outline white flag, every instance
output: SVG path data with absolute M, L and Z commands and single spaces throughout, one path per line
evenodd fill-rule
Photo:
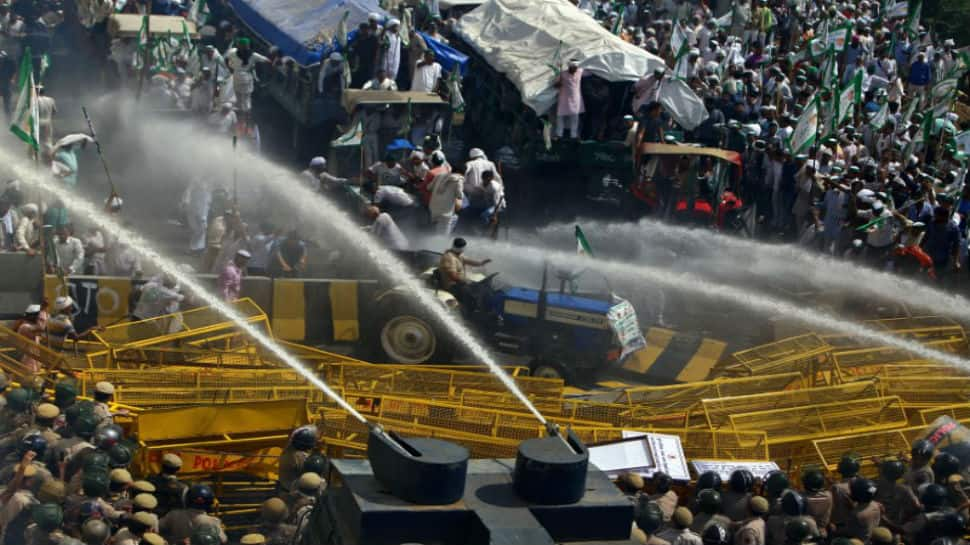
M 814 144 L 817 135 L 819 118 L 818 103 L 817 99 L 813 97 L 806 106 L 802 113 L 788 142 L 790 151 L 792 155 L 797 155 L 806 151 Z
M 888 18 L 892 19 L 897 18 L 905 18 L 908 14 L 908 1 L 904 1 L 898 2 L 898 1 L 889 7 L 887 14 Z
M 693 130 L 708 118 L 708 113 L 701 98 L 683 81 L 679 79 L 664 79 L 659 90 L 659 101 L 663 107 L 680 126 L 687 130 Z
M 837 116 L 834 129 L 840 126 L 844 121 L 852 112 L 855 106 L 861 100 L 861 96 L 863 73 L 861 70 L 857 70 L 855 75 L 841 92 L 837 104 Z
M 888 118 L 888 101 L 881 106 L 880 110 L 875 113 L 871 118 L 869 122 L 871 126 L 877 130 L 880 130 L 885 124 Z

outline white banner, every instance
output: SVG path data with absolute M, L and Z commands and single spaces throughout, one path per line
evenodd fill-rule
M 728 460 L 692 460 L 691 464 L 698 475 L 708 471 L 715 471 L 725 482 L 729 479 L 732 472 L 739 469 L 746 469 L 752 473 L 755 478 L 760 478 L 771 471 L 780 469 L 776 463 L 771 461 L 765 461 L 747 462 Z

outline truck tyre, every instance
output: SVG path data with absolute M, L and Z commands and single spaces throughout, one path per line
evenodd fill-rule
M 547 362 L 539 359 L 535 359 L 530 364 L 530 375 L 539 378 L 563 379 L 566 384 L 571 383 L 571 377 L 566 368 L 559 364 Z
M 453 355 L 450 339 L 447 334 L 441 331 L 436 319 L 423 310 L 399 300 L 390 300 L 379 305 L 376 336 L 378 352 L 382 363 L 418 364 L 434 362 L 439 363 L 449 363 Z

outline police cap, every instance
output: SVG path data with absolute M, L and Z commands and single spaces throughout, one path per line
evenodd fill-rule
M 672 521 L 675 526 L 681 529 L 690 527 L 693 522 L 693 515 L 686 507 L 679 507 L 673 512 Z
M 160 535 L 153 532 L 145 532 L 142 536 L 141 541 L 139 545 L 166 545 L 166 541 Z
M 183 463 L 181 458 L 177 455 L 173 453 L 165 453 L 162 458 L 162 466 L 169 469 L 176 470 L 181 469 Z
M 264 535 L 257 533 L 251 533 L 243 536 L 240 540 L 240 545 L 264 545 L 266 542 L 266 538 Z
M 631 472 L 624 472 L 619 475 L 618 483 L 623 491 L 627 493 L 633 493 L 643 489 L 644 485 L 643 479 L 639 474 Z
M 147 511 L 151 511 L 157 508 L 158 504 L 158 500 L 154 495 L 147 493 L 138 493 L 133 499 L 133 504 L 135 508 L 141 509 Z
M 47 479 L 40 487 L 36 494 L 37 500 L 41 503 L 55 503 L 60 504 L 66 499 L 66 487 L 63 481 L 55 479 Z
M 871 541 L 872 545 L 891 545 L 894 541 L 893 534 L 888 528 L 879 526 L 873 529 L 871 535 Z
M 288 513 L 288 509 L 285 503 L 282 499 L 274 497 L 264 501 L 261 507 L 261 516 L 264 521 L 275 523 L 279 523 L 286 519 Z
M 46 420 L 52 420 L 58 417 L 60 413 L 60 409 L 55 405 L 48 403 L 40 403 L 35 410 L 35 414 L 38 418 Z
M 751 512 L 755 515 L 764 515 L 768 513 L 769 509 L 769 503 L 767 499 L 761 496 L 752 496 L 748 502 L 748 506 Z
M 317 473 L 306 472 L 301 475 L 297 482 L 297 488 L 302 492 L 309 494 L 315 494 L 319 489 L 323 482 L 323 480 Z

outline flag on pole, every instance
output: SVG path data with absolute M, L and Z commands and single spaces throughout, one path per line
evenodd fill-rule
M 36 90 L 33 74 L 33 67 L 30 48 L 26 47 L 19 69 L 18 80 L 19 93 L 10 129 L 15 135 L 29 145 L 35 151 L 39 151 L 39 117 Z
M 862 89 L 863 71 L 857 70 L 853 77 L 841 91 L 836 102 L 836 113 L 833 130 L 837 129 L 853 111 L 855 106 L 861 101 Z
M 626 5 L 623 5 L 619 13 L 612 29 L 612 33 L 618 37 L 622 32 L 623 26 L 623 20 L 626 10 Z
M 207 22 L 209 15 L 209 9 L 207 4 L 207 0 L 194 0 L 188 14 L 188 19 L 196 23 L 197 27 L 203 25 Z
M 709 115 L 703 101 L 690 87 L 684 80 L 677 78 L 665 79 L 661 82 L 659 92 L 659 101 L 667 113 L 672 117 L 674 121 L 686 130 L 693 130 L 707 119 Z
M 886 13 L 886 17 L 890 19 L 901 18 L 907 17 L 908 13 L 908 1 L 897 1 L 889 7 Z
M 140 69 L 144 68 L 144 63 L 146 54 L 150 46 L 149 39 L 148 25 L 149 25 L 148 15 L 144 15 L 142 18 L 142 22 L 139 30 L 137 42 L 137 52 L 135 62 L 134 64 L 136 69 Z
M 399 29 L 399 33 L 403 47 L 409 47 L 413 24 L 412 21 L 412 8 L 406 8 L 402 11 L 401 18 L 401 28 Z
M 905 125 L 909 122 L 917 107 L 920 101 L 919 97 L 915 97 L 910 100 L 909 104 L 901 119 L 901 125 Z
M 580 226 L 576 224 L 575 229 L 575 235 L 577 243 L 577 254 L 581 256 L 593 257 L 594 255 L 592 250 Z
M 40 61 L 39 72 L 39 80 L 43 81 L 44 76 L 49 68 L 51 63 L 49 53 L 44 53 L 41 57 Z
M 361 145 L 363 136 L 363 126 L 361 121 L 359 121 L 345 133 L 331 142 L 331 147 L 349 147 Z
M 922 0 L 915 0 L 915 2 L 911 9 L 908 10 L 907 19 L 905 25 L 907 32 L 911 39 L 918 37 L 918 30 L 921 14 Z
M 813 97 L 805 107 L 797 122 L 794 130 L 788 141 L 789 149 L 792 155 L 798 155 L 808 150 L 815 142 L 817 136 L 819 112 L 818 101 L 818 97 Z
M 347 24 L 350 14 L 350 10 L 346 10 L 342 16 L 338 24 L 336 38 L 338 43 L 342 49 L 346 49 L 348 43 L 347 38 L 348 33 Z
M 674 27 L 670 39 L 671 49 L 674 55 L 674 65 L 689 51 L 689 45 L 686 31 L 679 21 Z
M 561 71 L 562 61 L 562 48 L 563 42 L 560 40 L 558 45 L 556 49 L 553 54 L 552 62 L 546 65 L 551 69 L 553 73 L 554 77 L 558 77 Z
M 851 25 L 846 25 L 833 30 L 832 30 L 826 34 L 825 46 L 829 48 L 832 48 L 839 53 L 843 52 L 851 37 Z

